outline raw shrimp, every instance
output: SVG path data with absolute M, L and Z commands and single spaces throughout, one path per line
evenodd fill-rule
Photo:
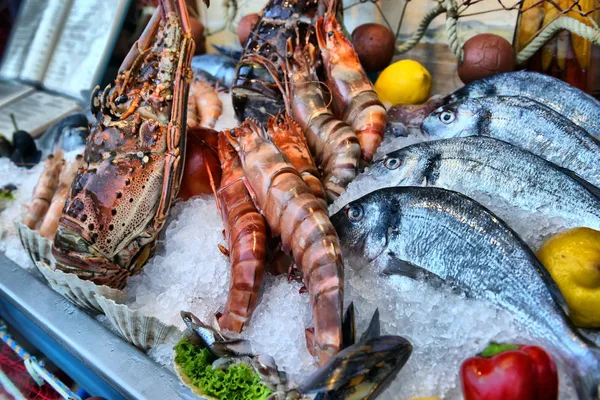
M 218 96 L 217 89 L 201 78 L 196 77 L 190 86 L 192 91 L 190 94 L 194 99 L 196 104 L 196 108 L 200 118 L 199 125 L 203 127 L 214 128 L 218 119 L 222 113 L 222 102 Z
M 323 173 L 322 181 L 325 188 L 328 200 L 332 202 L 344 192 L 347 185 L 356 177 L 361 151 L 357 137 L 351 127 L 345 123 L 335 118 L 328 108 L 323 96 L 314 66 L 316 62 L 316 48 L 308 42 L 304 48 L 299 44 L 294 48 L 291 39 L 288 39 L 288 61 L 287 68 L 290 85 L 291 112 L 294 118 L 303 130 L 310 149 Z
M 44 169 L 33 192 L 32 201 L 28 209 L 24 220 L 24 224 L 31 229 L 35 230 L 41 222 L 46 214 L 59 183 L 59 176 L 64 163 L 63 152 L 59 150 L 53 155 L 48 155 Z
M 323 185 L 319 179 L 320 175 L 309 150 L 304 136 L 299 125 L 291 118 L 287 115 L 280 114 L 268 120 L 268 133 L 270 138 L 298 172 L 304 181 L 324 207 L 327 208 L 326 194 Z
M 46 238 L 52 240 L 56 232 L 66 200 L 70 193 L 71 185 L 80 167 L 83 163 L 83 155 L 78 155 L 76 159 L 69 165 L 65 165 L 60 173 L 57 189 L 52 199 L 48 210 L 44 218 L 39 231 L 41 236 Z
M 219 327 L 240 333 L 250 318 L 256 306 L 263 276 L 266 250 L 266 225 L 264 217 L 258 212 L 245 185 L 241 163 L 236 151 L 230 144 L 224 134 L 219 134 L 218 151 L 222 169 L 221 185 L 215 196 L 225 229 L 225 234 L 228 240 L 229 254 L 231 265 L 231 279 L 228 299 L 223 313 L 218 319 Z
M 261 56 L 248 56 L 248 60 L 253 61 L 263 66 L 272 76 L 277 86 L 283 94 L 284 101 L 287 113 L 285 115 L 280 112 L 277 116 L 269 118 L 267 122 L 267 127 L 270 138 L 297 171 L 319 201 L 327 208 L 326 192 L 320 179 L 320 175 L 310 151 L 308 145 L 299 125 L 291 116 L 291 108 L 289 100 L 290 89 L 287 80 L 283 83 L 279 80 L 276 69 L 272 62 Z
M 336 116 L 352 127 L 360 143 L 362 158 L 365 162 L 370 162 L 382 141 L 386 123 L 387 114 L 372 85 L 361 65 L 353 46 L 343 34 L 341 28 L 334 15 L 329 12 L 325 16 L 318 19 L 316 23 L 317 38 L 321 52 L 327 84 L 331 88 L 333 107 Z
M 194 94 L 195 92 L 194 85 L 190 84 L 189 95 L 187 101 L 187 106 L 186 123 L 188 128 L 193 128 L 198 127 L 198 119 L 196 103 Z
M 262 127 L 252 120 L 247 120 L 235 130 L 234 135 L 227 133 L 229 139 L 240 157 L 243 169 L 256 204 L 264 216 L 274 236 L 281 236 L 283 250 L 292 253 L 295 263 L 302 272 L 312 304 L 314 328 L 314 348 L 310 349 L 322 365 L 340 350 L 342 342 L 343 282 L 343 264 L 338 237 L 326 211 L 299 175 L 295 168 L 287 162 L 279 150 L 268 138 Z

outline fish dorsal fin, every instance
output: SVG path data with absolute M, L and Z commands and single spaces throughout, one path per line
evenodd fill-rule
M 546 285 L 551 295 L 554 300 L 559 306 L 563 311 L 565 315 L 569 315 L 569 310 L 566 301 L 561 292 L 558 286 L 548 271 L 541 263 L 536 256 L 535 260 L 536 262 L 535 266 L 540 276 Z
M 379 312 L 377 308 L 373 315 L 370 323 L 368 327 L 365 331 L 361 336 L 359 342 L 363 342 L 367 340 L 380 337 L 380 323 Z
M 541 274 L 543 279 L 547 285 L 551 295 L 555 301 L 563 311 L 567 315 L 569 315 L 569 311 L 567 303 L 560 290 L 557 284 L 553 279 L 545 268 L 540 264 L 542 269 Z
M 558 170 L 571 178 L 581 185 L 599 199 L 600 199 L 600 189 L 584 179 L 579 176 L 574 172 L 563 167 L 555 166 Z

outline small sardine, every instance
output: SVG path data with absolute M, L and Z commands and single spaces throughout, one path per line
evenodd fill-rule
M 389 153 L 373 164 L 352 183 L 352 187 L 371 191 L 385 187 L 404 186 L 416 186 L 437 187 L 459 192 L 479 202 L 512 226 L 511 221 L 523 217 L 523 213 L 514 214 L 505 204 L 527 213 L 529 218 L 539 218 L 558 217 L 575 226 L 600 230 L 600 198 L 596 196 L 600 191 L 567 171 L 529 152 L 505 142 L 487 137 L 478 136 L 439 140 L 414 144 Z M 540 235 L 549 235 L 557 232 L 540 232 Z
M 566 364 L 571 374 L 581 400 L 596 399 L 600 379 L 600 349 L 573 329 L 563 309 L 566 304 L 555 283 L 524 242 L 502 221 L 481 205 L 461 194 L 438 188 L 397 187 L 377 190 L 349 204 L 331 218 L 341 241 L 344 257 L 353 264 L 353 260 L 385 274 L 395 274 L 416 278 L 424 278 L 437 286 L 441 283 L 457 288 L 473 298 L 484 299 L 507 310 L 535 336 L 549 345 Z
M 471 83 L 457 90 L 448 97 L 448 102 L 454 102 L 468 98 L 491 96 L 519 96 L 526 97 L 541 103 L 552 109 L 581 127 L 600 140 L 600 101 L 580 90 L 558 79 L 539 73 L 524 71 L 518 71 L 493 75 Z
M 533 100 L 520 97 L 503 97 L 499 96 L 468 99 L 438 108 L 423 121 L 422 129 L 434 139 L 471 136 L 488 136 L 504 141 L 531 152 L 557 165 L 572 171 L 595 186 L 600 187 L 600 143 L 586 131 L 547 107 Z
M 193 332 L 205 348 L 208 348 L 213 355 L 218 358 L 225 357 L 232 357 L 253 356 L 251 345 L 249 341 L 242 339 L 229 338 L 224 335 L 213 328 L 201 322 L 196 316 L 189 312 L 181 311 L 180 315 L 189 330 Z

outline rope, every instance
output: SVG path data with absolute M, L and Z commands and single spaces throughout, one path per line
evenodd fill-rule
M 413 48 L 423 37 L 430 23 L 439 15 L 446 13 L 446 21 L 445 25 L 448 38 L 448 43 L 451 50 L 460 62 L 463 59 L 464 53 L 463 49 L 458 40 L 457 27 L 458 17 L 456 0 L 444 0 L 444 3 L 440 3 L 426 14 L 421 21 L 418 28 L 409 39 L 405 43 L 396 45 L 396 53 L 399 54 L 406 52 Z M 530 44 L 517 55 L 516 63 L 521 64 L 528 60 L 534 54 L 557 33 L 562 30 L 567 30 L 574 34 L 582 37 L 595 44 L 600 45 L 600 30 L 586 25 L 575 18 L 563 16 L 557 19 L 545 27 Z
M 574 34 L 582 37 L 595 44 L 600 44 L 600 30 L 590 27 L 571 17 L 560 17 L 545 27 L 531 43 L 518 54 L 516 60 L 517 64 L 521 64 L 528 60 L 532 56 L 549 40 L 557 33 L 562 30 L 567 30 Z
M 438 4 L 436 8 L 431 9 L 424 17 L 420 23 L 418 29 L 413 34 L 410 39 L 403 44 L 398 44 L 396 47 L 396 53 L 400 54 L 408 51 L 414 47 L 422 38 L 431 22 L 438 16 L 445 13 L 446 9 L 444 5 Z
M 7 326 L 5 322 L 0 319 L 0 339 L 12 349 L 24 362 L 27 370 L 39 386 L 45 381 L 65 399 L 78 400 L 82 399 L 74 393 L 63 383 L 47 370 L 43 367 L 43 362 L 38 360 L 30 354 L 14 341 L 7 331 Z
M 458 20 L 457 7 L 456 0 L 445 0 L 446 6 L 446 31 L 448 38 L 449 46 L 451 50 L 458 59 L 459 62 L 461 62 L 463 58 L 463 50 L 459 43 L 457 31 L 457 24 Z

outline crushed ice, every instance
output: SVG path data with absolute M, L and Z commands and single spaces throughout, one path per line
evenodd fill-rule
M 212 195 L 192 199 L 186 202 L 177 202 L 171 209 L 169 222 L 161 238 L 155 255 L 145 267 L 140 275 L 130 278 L 126 290 L 132 301 L 131 305 L 148 315 L 154 316 L 166 323 L 185 330 L 185 326 L 179 314 L 180 310 L 190 311 L 205 322 L 212 322 L 215 314 L 227 299 L 230 275 L 228 261 L 218 248 L 218 244 L 227 246 L 222 233 L 223 227 Z
M 354 302 L 357 314 L 357 333 L 364 331 L 375 309 L 379 308 L 383 333 L 406 336 L 414 344 L 413 355 L 392 385 L 382 396 L 381 400 L 404 399 L 420 396 L 440 396 L 446 399 L 461 399 L 459 368 L 463 360 L 483 350 L 490 340 L 536 343 L 509 314 L 492 306 L 484 301 L 474 300 L 401 277 L 383 278 L 363 269 L 360 274 L 348 266 L 345 279 L 345 305 Z M 130 279 L 127 290 L 130 297 L 130 305 L 167 323 L 183 329 L 184 325 L 179 315 L 179 310 L 190 310 L 205 322 L 214 323 L 214 314 L 221 310 L 226 300 L 230 276 L 227 260 L 218 249 L 217 244 L 226 245 L 222 235 L 222 226 L 213 198 L 206 196 L 178 203 L 173 207 L 164 237 L 159 244 L 156 255 L 144 269 L 141 275 Z M 305 346 L 304 329 L 311 326 L 311 313 L 308 295 L 299 293 L 300 284 L 288 282 L 286 276 L 273 276 L 266 274 L 262 294 L 250 325 L 241 335 L 252 341 L 254 351 L 269 354 L 298 383 L 316 368 Z M 172 359 L 172 343 L 150 351 L 150 356 L 163 365 L 169 365 Z M 565 374 L 561 374 L 563 398 L 568 399 L 572 391 Z

